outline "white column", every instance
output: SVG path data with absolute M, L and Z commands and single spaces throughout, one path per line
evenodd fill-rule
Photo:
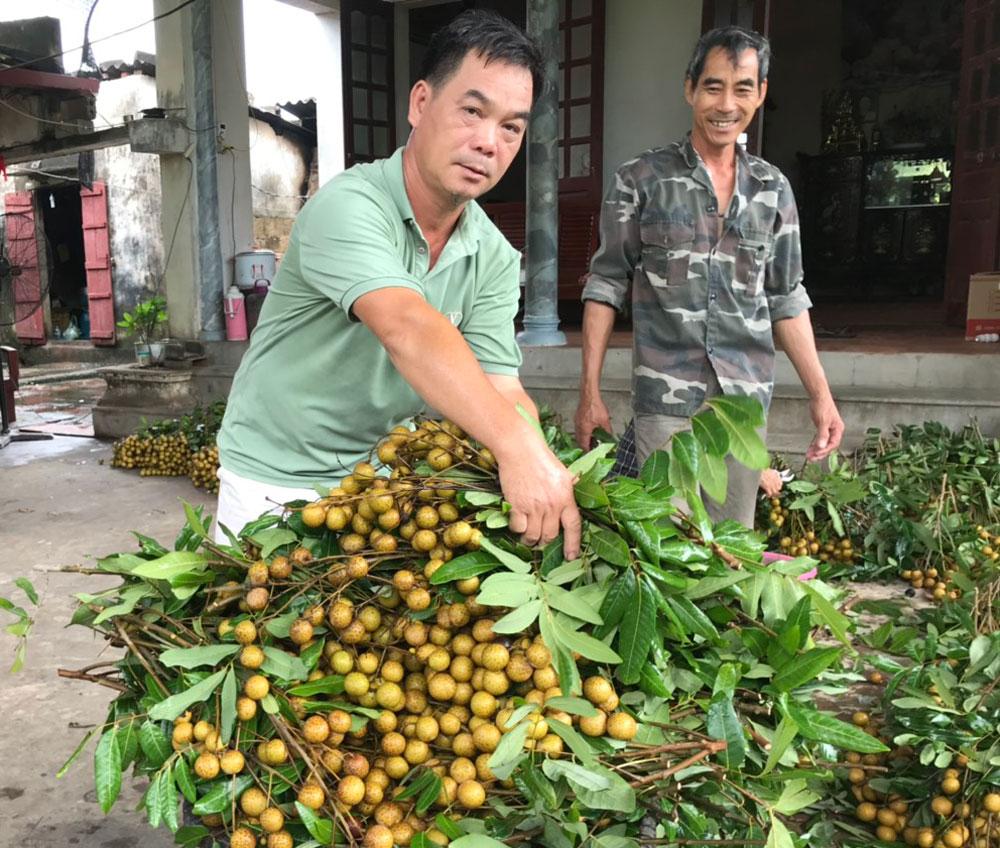
M 322 184 L 345 169 L 343 79 L 341 41 L 341 12 L 339 8 L 316 15 L 321 30 L 325 47 L 318 58 L 316 73 L 318 79 L 323 81 L 317 96 L 317 150 L 319 170 L 319 183 Z

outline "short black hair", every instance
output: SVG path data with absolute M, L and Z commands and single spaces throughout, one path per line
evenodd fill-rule
M 435 88 L 445 83 L 455 74 L 468 53 L 472 52 L 482 57 L 487 64 L 496 61 L 528 69 L 532 78 L 532 104 L 538 98 L 544 83 L 544 63 L 542 55 L 535 41 L 508 19 L 493 11 L 480 9 L 469 9 L 459 14 L 451 22 L 434 33 L 431 39 L 420 70 L 420 77 Z
M 767 38 L 754 31 L 735 26 L 729 26 L 713 29 L 703 34 L 696 45 L 686 71 L 686 78 L 695 86 L 702 75 L 708 53 L 716 47 L 724 49 L 735 64 L 739 56 L 745 49 L 752 49 L 756 51 L 758 59 L 758 86 L 767 80 L 771 53 L 770 44 Z

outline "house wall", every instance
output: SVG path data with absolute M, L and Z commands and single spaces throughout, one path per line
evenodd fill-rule
M 690 128 L 690 111 L 683 95 L 684 71 L 701 30 L 702 0 L 610 0 L 606 4 L 604 141 L 604 185 L 607 186 L 614 172 L 620 164 L 646 149 L 676 140 Z
M 113 266 L 113 286 L 116 320 L 126 311 L 131 311 L 138 302 L 156 294 L 162 283 L 165 255 L 159 224 L 161 214 L 160 159 L 156 154 L 133 153 L 127 145 L 102 149 L 95 152 L 95 178 L 106 183 L 107 189 L 110 249 Z M 132 75 L 102 82 L 97 97 L 98 125 L 120 123 L 125 115 L 137 115 L 142 109 L 156 107 L 156 86 L 154 78 L 144 75 Z
M 274 250 L 279 256 L 285 252 L 294 219 L 304 203 L 304 196 L 309 193 L 309 178 L 314 149 L 302 142 L 287 135 L 278 135 L 271 126 L 261 121 L 251 119 L 251 176 L 254 222 L 254 248 Z

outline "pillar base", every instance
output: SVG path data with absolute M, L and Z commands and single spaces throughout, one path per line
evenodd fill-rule
M 557 346 L 565 346 L 567 342 L 565 334 L 559 330 L 559 319 L 557 317 L 550 319 L 526 319 L 524 329 L 516 335 L 517 342 L 523 346 L 536 346 L 540 347 Z

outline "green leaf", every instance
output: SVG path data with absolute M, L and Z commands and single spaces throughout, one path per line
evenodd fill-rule
M 172 771 L 175 782 L 183 795 L 188 802 L 193 804 L 197 799 L 197 791 L 190 768 L 183 757 L 179 757 L 175 763 Z
M 290 633 L 290 627 L 299 617 L 299 613 L 293 610 L 274 618 L 266 622 L 264 629 L 271 635 L 280 639 L 287 639 Z
M 578 757 L 584 765 L 596 764 L 596 752 L 587 739 L 569 725 L 557 719 L 548 719 L 549 729 L 563 740 L 573 753 Z
M 751 469 L 763 469 L 769 466 L 769 457 L 766 447 L 756 429 L 764 425 L 763 410 L 759 402 L 752 398 L 727 395 L 721 395 L 706 400 L 707 404 L 713 409 L 730 436 L 730 451 L 740 463 Z
M 181 575 L 204 571 L 207 565 L 208 559 L 205 555 L 187 551 L 172 551 L 157 559 L 146 562 L 132 569 L 131 575 L 151 579 L 173 581 Z
M 543 587 L 547 603 L 553 608 L 572 617 L 592 624 L 599 625 L 603 623 L 601 617 L 594 608 L 581 597 L 579 590 L 569 591 L 545 581 Z
M 176 832 L 179 827 L 178 807 L 179 799 L 176 785 L 169 770 L 160 771 L 157 781 L 159 785 L 159 803 L 160 813 L 163 821 L 172 832 Z
M 211 838 L 211 831 L 207 828 L 198 824 L 197 826 L 186 826 L 179 829 L 175 835 L 175 844 L 181 848 L 200 848 L 201 842 L 207 838 Z
M 627 685 L 635 684 L 638 680 L 656 632 L 656 603 L 655 596 L 645 580 L 639 582 L 628 607 L 629 611 L 621 621 L 618 638 L 618 649 L 621 655 L 621 664 L 618 670 L 618 677 Z
M 231 737 L 237 716 L 236 710 L 237 694 L 237 684 L 234 670 L 231 665 L 222 684 L 221 701 L 221 714 L 220 737 L 223 744 L 228 744 Z
M 835 609 L 831 603 L 823 596 L 817 588 L 811 586 L 809 582 L 798 583 L 811 597 L 816 611 L 835 637 L 845 645 L 850 645 L 850 640 L 848 632 L 849 620 Z
M 277 700 L 271 692 L 270 692 L 260 700 L 260 704 L 263 711 L 269 715 L 277 715 L 280 711 L 280 706 Z
M 542 765 L 543 772 L 553 780 L 564 777 L 581 802 L 588 807 L 630 813 L 635 810 L 635 794 L 631 787 L 619 776 L 603 766 L 593 765 L 586 767 L 569 761 L 546 759 Z
M 774 734 L 765 767 L 760 776 L 762 777 L 768 774 L 775 768 L 798 734 L 798 725 L 785 715 L 779 723 Z
M 776 815 L 772 812 L 771 817 L 771 828 L 764 848 L 795 848 L 795 844 L 789 832 L 786 827 Z
M 514 572 L 520 574 L 527 574 L 531 568 L 530 564 L 521 559 L 515 555 L 500 548 L 487 538 L 483 537 L 480 541 L 480 549 L 492 554 L 502 565 Z
M 168 649 L 159 655 L 160 662 L 167 667 L 179 667 L 187 669 L 191 669 L 203 666 L 215 666 L 224 659 L 233 655 L 240 650 L 240 644 L 215 644 L 183 649 Z
M 14 582 L 25 594 L 33 605 L 38 605 L 38 595 L 36 590 L 32 583 L 27 578 L 21 577 L 17 577 Z
M 792 815 L 810 806 L 821 798 L 818 794 L 809 790 L 806 781 L 801 779 L 788 781 L 784 786 L 781 795 L 778 800 L 773 806 L 773 810 L 784 815 Z
M 231 806 L 234 798 L 238 798 L 246 789 L 254 783 L 254 777 L 248 774 L 244 774 L 231 778 L 227 777 L 213 782 L 210 790 L 195 803 L 193 809 L 194 814 L 199 816 L 222 812 Z
M 595 637 L 602 638 L 621 622 L 628 609 L 636 590 L 636 578 L 633 569 L 626 569 L 611 579 L 610 584 L 602 602 L 599 613 L 604 623 L 602 627 L 595 629 L 594 633 Z
M 277 527 L 273 527 L 255 532 L 249 539 L 253 544 L 260 548 L 260 556 L 265 559 L 269 557 L 280 547 L 297 541 L 298 537 L 293 530 Z
M 842 648 L 830 647 L 832 648 L 815 648 L 796 656 L 776 673 L 772 679 L 772 685 L 780 691 L 787 692 L 813 680 L 823 671 L 835 662 L 841 656 Z
M 343 675 L 327 675 L 327 676 L 295 686 L 287 690 L 287 694 L 295 696 L 306 697 L 318 694 L 341 694 L 344 690 Z
M 566 648 L 598 663 L 620 663 L 622 660 L 620 656 L 606 644 L 586 633 L 563 626 L 558 621 L 554 623 L 557 637 Z
M 56 774 L 56 778 L 60 778 L 64 776 L 75 761 L 83 751 L 87 744 L 94 734 L 98 732 L 99 728 L 93 728 L 86 734 L 74 750 L 68 759 L 64 763 Z
M 719 638 L 719 634 L 715 626 L 705 613 L 688 598 L 683 596 L 666 598 L 666 601 L 684 627 L 687 632 L 700 636 L 707 641 L 713 642 Z
M 467 834 L 451 841 L 448 848 L 507 848 L 506 844 L 483 834 Z
M 527 574 L 518 574 L 506 572 L 499 572 L 491 575 L 482 582 L 477 598 L 478 603 L 488 606 L 517 607 L 538 597 L 538 584 L 534 576 Z
M 533 624 L 542 609 L 542 600 L 535 599 L 516 608 L 495 622 L 492 629 L 495 633 L 521 633 Z
M 730 439 L 727 430 L 714 413 L 709 411 L 704 411 L 692 417 L 691 421 L 693 434 L 704 449 L 705 454 L 717 458 L 723 458 L 729 453 Z
M 491 755 L 488 762 L 490 769 L 499 779 L 504 780 L 508 778 L 524 755 L 524 742 L 532 725 L 527 721 L 522 721 L 509 731 L 504 733 L 497 747 Z
M 576 784 L 592 791 L 606 790 L 610 788 L 611 782 L 606 775 L 607 770 L 598 765 L 586 767 L 567 761 L 546 760 L 542 767 L 545 774 L 554 780 L 560 777 L 564 777 Z
M 582 509 L 599 509 L 608 505 L 609 501 L 607 493 L 599 480 L 595 479 L 592 468 L 590 473 L 583 475 L 574 487 L 574 492 L 577 503 Z
M 605 442 L 599 444 L 588 452 L 578 458 L 568 466 L 568 471 L 574 476 L 579 475 L 581 476 L 588 472 L 596 464 L 598 460 L 603 459 L 616 446 L 614 442 Z
M 745 581 L 752 577 L 752 573 L 747 571 L 731 571 L 724 575 L 700 578 L 685 591 L 685 597 L 695 601 L 706 597 L 717 594 L 729 587 Z
M 740 769 L 745 761 L 747 746 L 744 730 L 734 707 L 733 700 L 735 686 L 738 681 L 738 676 L 735 666 L 729 662 L 721 666 L 717 675 L 706 718 L 706 731 L 713 739 L 724 740 L 727 744 L 727 748 L 718 755 L 728 769 Z
M 727 498 L 728 486 L 728 469 L 723 458 L 709 454 L 702 455 L 699 471 L 699 483 L 707 495 L 718 504 L 724 504 Z
M 550 698 L 545 701 L 545 706 L 546 710 L 562 711 L 572 715 L 577 715 L 585 717 L 593 716 L 597 714 L 597 710 L 590 701 L 583 698 L 568 696 L 557 696 L 559 697 Z
M 455 840 L 461 837 L 463 832 L 458 827 L 451 818 L 442 813 L 438 813 L 435 818 L 435 826 L 450 840 Z
M 457 557 L 446 563 L 434 572 L 430 579 L 431 585 L 440 585 L 448 582 L 467 579 L 495 569 L 497 565 L 497 558 L 491 553 L 484 551 L 473 551 Z
M 149 825 L 154 829 L 158 827 L 162 819 L 162 810 L 163 806 L 161 800 L 162 787 L 161 782 L 162 772 L 158 772 L 152 778 L 143 799 Z
M 205 701 L 213 694 L 224 678 L 226 671 L 221 670 L 180 693 L 169 697 L 153 706 L 148 713 L 152 720 L 172 720 L 180 715 L 192 704 Z
M 502 496 L 497 493 L 473 490 L 462 492 L 462 495 L 467 503 L 473 506 L 488 506 L 502 503 Z
M 102 810 L 105 814 L 109 812 L 118 796 L 121 788 L 122 768 L 121 754 L 115 729 L 111 728 L 102 735 L 95 751 L 94 767 L 95 785 L 97 797 Z
M 131 613 L 140 600 L 146 597 L 152 597 L 157 595 L 156 591 L 148 584 L 143 583 L 125 588 L 120 592 L 120 603 L 106 607 L 94 617 L 93 624 L 96 625 L 114 617 Z
M 333 839 L 333 823 L 328 819 L 320 817 L 310 808 L 296 801 L 295 806 L 301 821 L 310 835 L 322 845 L 326 846 L 331 844 Z
M 309 676 L 309 671 L 305 664 L 300 658 L 272 646 L 268 646 L 263 649 L 265 659 L 261 669 L 264 673 L 277 678 L 288 681 L 304 680 Z
M 149 764 L 155 768 L 159 768 L 170 756 L 172 752 L 171 740 L 160 725 L 147 719 L 139 728 L 139 744 Z
M 798 725 L 799 731 L 804 738 L 827 743 L 836 747 L 861 753 L 883 753 L 890 750 L 877 739 L 859 729 L 832 716 L 800 704 L 784 696 L 779 702 L 784 714 Z
M 424 815 L 436 801 L 441 791 L 442 785 L 442 779 L 437 775 L 431 772 L 432 777 L 428 785 L 421 793 L 414 807 L 417 815 Z
M 630 553 L 628 543 L 617 533 L 609 529 L 592 526 L 589 535 L 589 540 L 591 551 L 595 557 L 617 566 L 626 567 L 630 564 Z
M 677 490 L 683 492 L 695 491 L 698 485 L 699 465 L 701 450 L 699 445 L 693 434 L 689 431 L 684 431 L 675 434 L 671 440 L 670 484 Z
M 204 539 L 208 538 L 208 532 L 199 514 L 201 510 L 196 511 L 191 504 L 186 501 L 182 500 L 184 510 L 188 525 L 191 529 L 199 538 Z
M 640 472 L 640 480 L 645 483 L 647 488 L 652 488 L 669 483 L 670 456 L 666 451 L 656 450 L 648 457 Z

